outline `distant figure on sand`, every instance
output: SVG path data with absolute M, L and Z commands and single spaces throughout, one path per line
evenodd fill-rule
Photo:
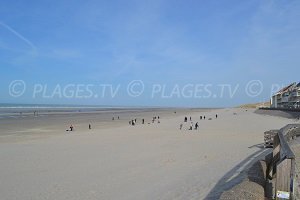
M 195 125 L 195 130 L 197 130 L 199 126 L 198 125 L 198 121 Z
M 216 113 L 216 118 L 217 120 L 218 116 Z
M 200 116 L 200 120 L 202 120 L 202 116 Z
M 190 116 L 190 121 L 192 121 L 192 118 Z
M 114 120 L 114 117 L 112 117 L 112 120 Z
M 143 120 L 142 118 L 142 124 L 146 123 L 145 122 L 144 118 Z
M 89 124 L 88 128 L 89 126 L 89 130 L 91 130 L 91 124 Z
M 120 119 L 118 115 L 118 121 Z
M 191 121 L 189 130 L 193 130 L 193 121 L 192 123 Z
M 184 120 L 184 122 L 187 122 L 187 117 L 185 117 Z
M 73 131 L 74 128 L 73 125 L 70 125 L 70 131 Z
M 178 129 L 182 130 L 183 124 L 180 124 L 180 128 Z
M 204 121 L 206 117 L 204 115 L 203 119 L 204 117 Z

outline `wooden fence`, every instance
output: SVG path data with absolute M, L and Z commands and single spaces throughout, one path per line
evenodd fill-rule
M 273 182 L 275 186 L 275 195 L 276 199 L 300 199 L 294 195 L 299 193 L 298 175 L 296 169 L 295 171 L 296 165 L 296 159 L 300 159 L 300 155 L 295 155 L 291 149 L 290 142 L 300 135 L 300 124 L 289 124 L 278 131 L 275 135 L 273 141 L 273 158 L 268 170 L 267 174 L 268 174 L 270 178 L 274 180 Z

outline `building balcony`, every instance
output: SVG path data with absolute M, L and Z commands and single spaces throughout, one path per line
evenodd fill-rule
M 287 97 L 283 97 L 281 101 L 282 103 L 286 103 L 289 102 L 289 98 Z

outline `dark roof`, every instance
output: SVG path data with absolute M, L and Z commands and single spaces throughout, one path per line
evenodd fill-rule
M 295 82 L 283 88 L 279 91 L 276 93 L 282 93 L 286 92 L 290 87 L 291 89 L 291 87 L 296 85 L 296 83 Z M 300 83 L 299 82 L 299 84 L 300 84 Z
M 296 87 L 300 87 L 300 82 L 299 82 Z

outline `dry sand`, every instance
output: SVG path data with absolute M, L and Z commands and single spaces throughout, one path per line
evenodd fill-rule
M 271 116 L 257 115 L 254 110 L 235 109 L 205 110 L 182 110 L 175 113 L 171 110 L 150 111 L 115 113 L 82 113 L 64 114 L 48 116 L 0 119 L 0 189 L 1 199 L 6 200 L 20 199 L 25 200 L 33 200 L 54 199 L 58 200 L 73 199 L 120 199 L 124 200 L 145 199 L 217 199 L 222 191 L 227 189 L 239 181 L 245 170 L 251 163 L 264 155 L 267 151 L 260 147 L 263 141 L 263 131 L 279 128 L 289 123 L 294 123 L 294 120 Z M 179 124 L 183 122 L 183 116 L 191 116 L 194 122 L 198 121 L 200 127 L 198 131 L 191 131 L 187 130 L 189 123 L 184 123 L 184 130 L 179 130 Z M 128 122 L 131 117 L 138 118 L 138 126 L 129 126 Z M 149 124 L 153 115 L 160 115 L 160 123 Z M 72 122 L 75 128 L 74 133 L 65 131 Z M 112 121 L 111 117 L 120 115 L 121 120 Z M 207 120 L 199 120 L 199 115 L 205 115 Z M 141 118 L 145 118 L 147 123 L 140 125 Z M 88 123 L 92 123 L 92 130 L 88 130 Z M 215 119 L 216 112 L 220 116 Z

